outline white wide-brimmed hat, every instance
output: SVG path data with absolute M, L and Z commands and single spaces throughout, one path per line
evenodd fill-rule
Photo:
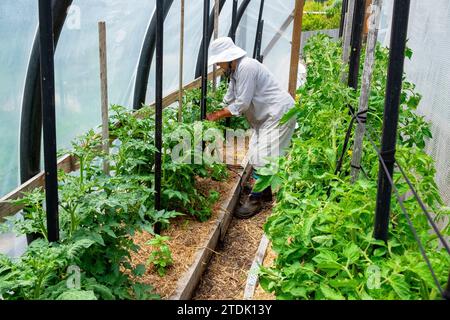
M 247 55 L 247 52 L 242 49 L 234 44 L 233 40 L 229 37 L 220 37 L 212 42 L 209 49 L 210 53 L 208 62 L 209 66 L 217 63 L 224 62 L 230 62 L 245 56 Z

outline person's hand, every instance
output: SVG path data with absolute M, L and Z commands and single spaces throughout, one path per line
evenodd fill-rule
M 206 120 L 211 121 L 215 121 L 216 119 L 215 113 L 211 113 L 206 115 Z
M 229 108 L 225 108 L 223 109 L 206 115 L 206 120 L 211 121 L 215 121 L 219 120 L 223 118 L 232 116 L 231 112 L 227 109 Z

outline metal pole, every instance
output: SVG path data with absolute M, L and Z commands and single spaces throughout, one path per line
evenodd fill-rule
M 342 4 L 341 13 L 341 17 L 339 31 L 339 37 L 341 38 L 343 35 L 345 22 L 345 18 L 348 10 L 348 0 L 343 0 Z
M 254 47 L 253 56 L 254 59 L 258 59 L 257 51 L 258 49 L 258 45 L 260 48 L 260 43 L 259 34 L 261 33 L 262 23 L 262 19 L 264 8 L 264 0 L 261 0 L 257 24 L 256 34 Z
M 230 28 L 228 35 L 230 37 L 235 41 L 236 33 L 238 27 L 250 2 L 252 0 L 242 0 L 242 1 L 239 7 L 235 16 L 235 22 Z
M 393 176 L 393 171 L 395 159 L 395 150 L 396 146 L 400 99 L 404 66 L 405 52 L 410 5 L 410 0 L 395 0 L 394 5 L 391 37 L 390 46 L 390 52 L 386 93 L 384 115 L 383 129 L 381 151 L 381 156 L 386 165 L 389 175 Z M 392 187 L 389 181 L 381 163 L 380 162 L 376 209 L 374 237 L 379 240 L 388 241 L 388 232 Z
M 204 49 L 203 40 L 202 43 L 199 49 L 199 50 L 196 63 L 195 72 L 195 79 L 200 78 L 202 74 L 203 66 L 203 61 Z M 207 47 L 208 46 L 212 39 L 214 34 L 215 18 L 215 13 L 216 9 L 214 8 L 209 16 L 208 21 L 207 43 Z M 219 7 L 218 5 L 219 13 L 218 11 L 219 16 L 222 9 L 225 4 L 226 0 L 220 0 L 219 3 Z
M 351 48 L 349 70 L 348 86 L 353 88 L 356 90 L 358 86 L 359 68 L 360 57 L 362 41 L 362 36 L 364 20 L 365 12 L 365 0 L 357 0 L 355 5 L 355 9 L 352 27 L 351 42 Z
M 261 20 L 260 24 L 259 25 L 259 29 L 257 30 L 256 41 L 255 46 L 256 44 L 255 51 L 255 59 L 262 63 L 263 61 L 263 57 L 261 54 L 261 48 L 262 38 L 264 27 L 264 20 Z
M 99 47 L 100 69 L 101 91 L 101 103 L 102 125 L 102 149 L 106 156 L 110 155 L 109 154 L 109 127 L 108 104 L 108 90 L 107 67 L 107 56 L 106 33 L 106 27 L 105 22 L 99 22 L 98 26 L 99 30 Z M 109 175 L 109 163 L 106 158 L 103 163 L 103 170 L 105 174 Z
M 164 0 L 157 0 L 156 5 L 156 73 L 155 104 L 155 145 L 157 150 L 155 153 L 155 210 L 161 210 L 161 184 L 162 168 L 161 164 L 162 158 L 162 113 L 163 107 L 162 103 L 163 97 L 163 47 L 164 25 Z
M 210 4 L 209 0 L 204 0 L 203 24 L 203 38 L 202 42 L 203 48 L 202 75 L 201 84 L 202 82 L 201 95 L 201 120 L 204 120 L 206 118 L 207 108 L 207 94 L 208 90 L 207 85 L 208 61 L 208 28 L 209 18 Z
M 41 87 L 43 125 L 44 147 L 45 179 L 47 225 L 48 241 L 55 242 L 59 240 L 58 193 L 57 168 L 57 151 L 56 136 L 55 113 L 55 96 L 54 73 L 54 41 L 52 17 L 52 7 L 51 0 L 39 0 L 40 47 Z
M 230 37 L 232 38 L 233 42 L 235 42 L 237 25 L 237 16 L 238 4 L 238 0 L 233 0 L 232 15 L 232 22 L 231 27 L 232 33 L 231 31 Z
M 220 4 L 220 0 L 215 0 L 214 11 L 214 40 L 218 38 L 219 32 L 219 24 Z M 217 69 L 215 64 L 213 67 L 213 92 L 217 91 L 216 90 L 217 84 L 217 77 L 216 75 Z
M 291 56 L 290 66 L 289 83 L 289 92 L 295 100 L 296 95 L 298 75 L 298 66 L 300 57 L 301 41 L 302 23 L 305 0 L 296 0 L 295 5 L 295 11 L 293 31 L 292 39 Z
M 180 24 L 180 43 L 179 62 L 180 66 L 179 67 L 179 93 L 178 100 L 179 104 L 178 115 L 178 121 L 182 123 L 182 117 L 183 95 L 183 85 L 184 51 L 184 39 L 185 5 L 185 1 L 181 0 Z
M 150 70 L 153 60 L 155 52 L 156 34 L 156 11 L 153 15 L 149 25 L 146 32 L 143 43 L 136 72 L 135 83 L 134 95 L 133 100 L 133 108 L 136 110 L 141 109 L 146 100 Z M 164 19 L 166 18 L 172 5 L 174 0 L 164 0 Z
M 383 0 L 374 0 L 371 9 L 371 22 L 369 27 L 364 69 L 363 74 L 361 92 L 359 103 L 359 109 L 358 111 L 361 115 L 360 120 L 365 120 L 357 124 L 351 164 L 351 180 L 353 184 L 358 178 L 360 170 L 364 135 L 366 130 L 365 125 L 365 121 L 367 117 L 368 102 L 370 93 L 371 84 L 373 69 L 375 62 L 375 53 L 378 34 L 379 23 L 381 15 L 380 10 Z

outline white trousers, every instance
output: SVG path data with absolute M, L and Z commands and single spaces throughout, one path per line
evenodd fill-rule
M 292 137 L 296 127 L 296 119 L 295 117 L 281 126 L 278 121 L 268 126 L 264 126 L 263 128 L 255 129 L 249 144 L 249 163 L 257 170 L 265 166 L 271 159 L 280 157 L 285 155 L 290 145 Z

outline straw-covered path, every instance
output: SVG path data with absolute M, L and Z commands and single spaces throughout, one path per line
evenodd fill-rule
M 267 218 L 271 214 L 272 208 L 272 203 L 267 203 L 261 213 L 249 219 L 243 220 L 233 218 L 223 242 L 215 251 L 192 298 L 194 300 L 239 300 L 243 299 L 248 275 L 263 234 L 263 226 Z M 244 193 L 239 201 L 243 202 L 248 195 Z

